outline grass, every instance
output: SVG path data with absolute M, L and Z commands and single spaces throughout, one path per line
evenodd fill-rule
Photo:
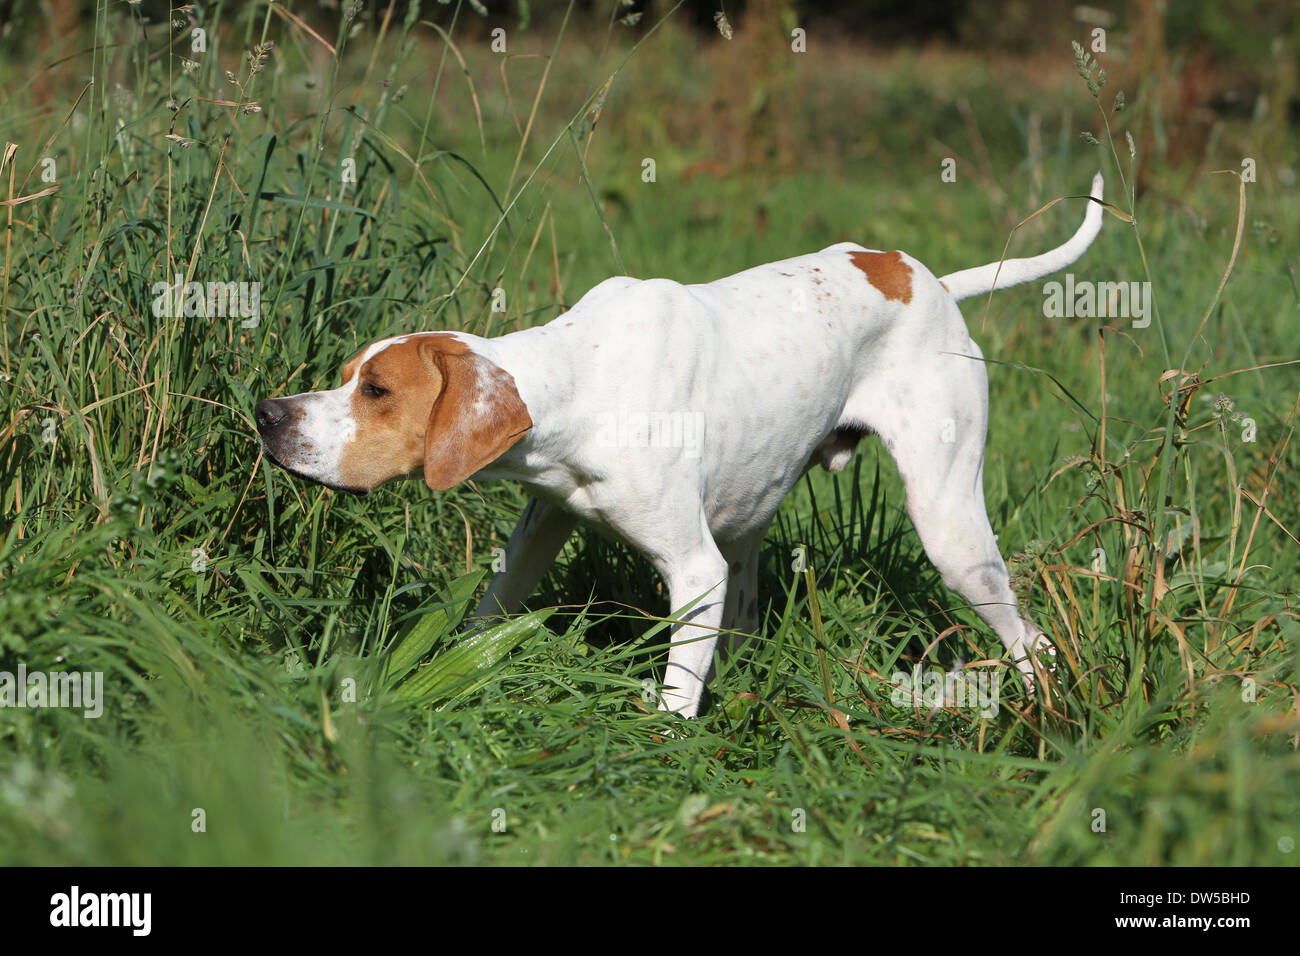
M 0 669 L 103 671 L 106 713 L 0 708 L 0 862 L 50 864 L 447 863 L 1288 864 L 1300 813 L 1297 698 L 1297 398 L 1295 269 L 1280 238 L 1297 200 L 1267 176 L 1241 191 L 1229 175 L 1197 180 L 1181 203 L 1124 194 L 1136 161 L 1094 113 L 1141 130 L 1148 114 L 1140 94 L 1118 115 L 1104 86 L 1093 96 L 1068 63 L 1034 88 L 1008 93 L 1007 66 L 906 55 L 871 65 L 847 42 L 811 61 L 738 60 L 735 48 L 666 26 L 571 22 L 547 36 L 512 30 L 517 56 L 502 65 L 468 7 L 437 8 L 438 26 L 366 17 L 314 38 L 268 7 L 213 8 L 205 53 L 189 53 L 191 26 L 144 25 L 138 8 L 101 5 L 84 53 L 36 70 L 5 66 L 0 136 L 18 146 L 0 171 L 8 199 L 41 193 L 42 158 L 54 159 L 58 192 L 4 207 L 3 351 L 0 355 Z M 1041 289 L 1011 289 L 965 311 L 990 364 L 992 415 L 984 483 L 991 516 L 1030 614 L 1061 648 L 1057 677 L 1032 701 L 993 656 L 996 641 L 938 580 L 909 525 L 894 466 L 870 444 L 844 475 L 811 474 L 783 507 L 763 553 L 764 628 L 722 672 L 700 720 L 665 719 L 645 699 L 664 661 L 666 601 L 645 560 L 590 533 L 574 537 L 524 617 L 459 643 L 459 623 L 525 500 L 516 486 L 470 484 L 436 496 L 416 482 L 354 499 L 294 480 L 261 460 L 250 413 L 257 399 L 328 385 L 359 345 L 396 330 L 454 327 L 491 335 L 546 321 L 623 263 L 632 274 L 698 281 L 847 239 L 911 252 L 941 273 L 993 259 L 1017 221 L 1056 195 L 1077 195 L 1101 165 L 1116 209 L 1077 275 L 1152 281 L 1160 311 L 1150 327 L 1042 317 Z M 996 675 L 1004 698 L 997 714 L 895 703 L 891 677 L 919 663 Z M 261 281 L 261 321 L 156 316 L 154 285 L 180 275 L 200 281 Z M 1010 254 L 1033 253 L 1069 235 L 1083 211 L 1077 199 L 1053 207 L 1015 232 Z M 988 159 L 950 185 L 935 174 L 947 148 Z M 686 83 L 684 61 L 706 64 L 715 86 Z M 1040 120 L 1054 149 L 1027 150 L 1029 128 Z M 952 107 L 954 88 L 967 94 L 973 127 Z M 791 95 L 818 109 L 786 110 Z

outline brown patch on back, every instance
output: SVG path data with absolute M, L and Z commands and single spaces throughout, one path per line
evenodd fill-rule
M 893 251 L 888 253 L 855 251 L 848 254 L 853 264 L 865 274 L 869 282 L 879 290 L 887 300 L 895 300 L 907 305 L 912 299 L 912 270 L 903 260 L 900 251 Z

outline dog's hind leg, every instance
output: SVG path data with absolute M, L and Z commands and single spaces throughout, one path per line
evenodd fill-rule
M 1014 663 L 1032 687 L 1033 669 L 1028 655 L 1051 648 L 1038 628 L 1021 617 L 1006 567 L 988 519 L 982 485 L 988 402 L 986 373 L 978 347 L 968 340 L 963 356 L 944 352 L 873 390 L 873 400 L 878 403 L 872 422 L 895 460 L 905 485 L 908 511 L 925 550 L 947 586 L 960 595 L 999 636 Z

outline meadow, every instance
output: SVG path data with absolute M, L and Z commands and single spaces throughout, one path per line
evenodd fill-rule
M 56 38 L 0 65 L 4 274 L 0 290 L 0 672 L 102 672 L 104 712 L 0 706 L 0 864 L 448 864 L 1289 865 L 1300 861 L 1300 633 L 1295 610 L 1300 522 L 1296 133 L 1232 120 L 1192 163 L 1164 159 L 1148 84 L 1122 89 L 1064 44 L 1014 58 L 928 48 L 882 49 L 812 31 L 807 55 L 791 52 L 788 24 L 737 23 L 733 40 L 667 22 L 572 13 L 506 27 L 502 53 L 472 4 L 345 10 L 327 27 L 281 4 L 211 5 L 149 24 L 138 6 L 102 3 L 81 37 Z M 785 503 L 762 551 L 763 630 L 722 666 L 703 714 L 690 722 L 656 712 L 646 686 L 662 675 L 669 611 L 657 577 L 640 556 L 589 531 L 575 535 L 523 615 L 465 642 L 459 631 L 526 499 L 516 485 L 482 482 L 435 494 L 417 479 L 356 498 L 293 479 L 262 458 L 251 411 L 259 399 L 336 385 L 340 366 L 370 340 L 407 330 L 449 328 L 491 336 L 551 320 L 600 280 L 618 273 L 699 282 L 845 240 L 912 253 L 938 274 L 1053 247 L 1075 231 L 1093 171 L 1103 170 L 1111 209 L 1098 240 L 1072 271 L 1081 280 L 1150 282 L 1149 317 L 1048 316 L 1036 283 L 962 307 L 989 364 L 991 411 L 984 486 L 990 515 L 1022 602 L 1059 649 L 1055 674 L 1029 696 L 976 615 L 943 586 L 910 526 L 893 462 L 869 441 L 842 475 L 812 471 Z M 997 681 L 998 708 L 900 700 L 894 676 L 918 668 Z M 169 300 L 184 283 L 258 283 L 258 308 L 214 317 Z

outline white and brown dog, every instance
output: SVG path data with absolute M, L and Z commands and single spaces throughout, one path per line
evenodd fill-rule
M 1102 178 L 1097 174 L 1082 227 L 1063 246 L 1037 257 L 993 263 L 939 278 L 902 251 L 880 252 L 845 243 L 699 285 L 618 277 L 601 282 L 567 312 L 543 326 L 488 339 L 458 332 L 421 332 L 377 341 L 344 365 L 340 388 L 261 401 L 255 415 L 267 457 L 295 475 L 361 494 L 393 479 L 420 473 L 433 490 L 444 490 L 470 477 L 515 479 L 533 496 L 509 539 L 504 570 L 494 578 L 476 612 L 480 617 L 519 609 L 579 521 L 619 537 L 648 556 L 668 588 L 675 619 L 661 707 L 691 717 L 698 711 L 719 630 L 750 634 L 757 625 L 756 572 L 761 541 L 783 498 L 812 464 L 841 471 L 864 434 L 877 433 L 894 458 L 906 488 L 907 508 L 926 552 L 951 588 L 965 599 L 1000 637 L 1015 665 L 1032 681 L 1029 653 L 1050 648 L 1040 631 L 1021 617 L 987 516 L 981 483 L 989 397 L 981 351 L 969 335 L 956 301 L 1046 276 L 1078 260 L 1101 229 Z

